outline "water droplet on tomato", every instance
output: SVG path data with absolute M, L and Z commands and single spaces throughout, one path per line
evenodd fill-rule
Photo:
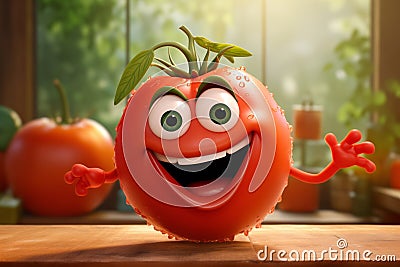
M 275 207 L 274 207 L 270 209 L 268 213 L 271 214 L 275 211 Z
M 239 84 L 239 87 L 244 88 L 245 86 L 245 84 L 242 80 Z
M 249 77 L 245 75 L 244 78 L 244 80 L 248 82 L 249 80 L 250 82 L 250 78 Z
M 242 76 L 238 75 L 237 77 L 236 75 L 236 80 L 241 80 Z
M 241 65 L 238 69 L 238 70 L 245 71 L 246 71 L 246 67 L 242 66 Z
M 223 71 L 228 75 L 232 74 L 231 73 L 229 69 L 228 68 L 224 68 L 225 69 Z
M 249 114 L 247 118 L 250 119 L 254 119 L 254 114 Z

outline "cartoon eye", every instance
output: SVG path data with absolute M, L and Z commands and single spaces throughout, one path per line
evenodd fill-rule
M 223 89 L 219 88 L 211 88 L 203 92 L 198 98 L 196 104 L 196 115 L 201 125 L 211 131 L 220 132 L 227 131 L 234 127 L 238 120 L 239 116 L 239 107 L 237 102 L 233 96 L 227 91 Z
M 150 128 L 154 134 L 160 138 L 169 140 L 178 138 L 184 134 L 188 129 L 190 124 L 191 114 L 189 106 L 186 101 L 179 97 L 175 95 L 165 95 L 156 100 L 153 105 L 150 111 L 148 120 Z
M 182 125 L 182 117 L 177 111 L 171 110 L 170 111 L 166 111 L 161 117 L 161 124 L 164 129 L 165 130 L 171 132 L 177 131 Z

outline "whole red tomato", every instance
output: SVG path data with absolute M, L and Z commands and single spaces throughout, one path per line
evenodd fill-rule
M 24 209 L 36 215 L 59 216 L 80 215 L 93 210 L 101 204 L 111 189 L 111 184 L 104 187 L 93 190 L 92 194 L 86 198 L 75 196 L 73 188 L 65 184 L 63 177 L 66 171 L 70 169 L 71 164 L 78 162 L 94 167 L 99 167 L 107 170 L 114 168 L 113 157 L 113 142 L 107 131 L 98 123 L 89 119 L 83 119 L 69 125 L 60 125 L 48 118 L 40 118 L 32 121 L 23 126 L 16 134 L 7 151 L 5 163 L 7 177 L 11 188 L 15 196 L 22 199 Z
M 332 151 L 334 161 L 318 174 L 305 173 L 292 166 L 292 140 L 290 136 L 291 128 L 285 118 L 284 113 L 266 87 L 243 68 L 223 67 L 217 68 L 220 57 L 249 56 L 248 52 L 236 46 L 214 43 L 202 37 L 193 37 L 187 28 L 181 27 L 190 40 L 187 50 L 182 44 L 168 42 L 160 44 L 135 56 L 124 71 L 116 95 L 117 102 L 123 99 L 140 79 L 154 59 L 165 66 L 153 63 L 170 76 L 156 76 L 149 79 L 132 93 L 117 128 L 115 147 L 116 170 L 108 172 L 76 165 L 64 176 L 67 183 L 76 183 L 76 192 L 84 196 L 88 189 L 113 181 L 118 178 L 129 203 L 156 229 L 172 238 L 200 241 L 221 241 L 232 240 L 237 233 L 247 234 L 253 227 L 260 226 L 265 216 L 273 211 L 283 192 L 289 175 L 307 182 L 318 183 L 325 181 L 341 168 L 357 164 L 372 172 L 375 168 L 373 163 L 357 155 L 361 153 L 373 153 L 372 143 L 354 144 L 361 139 L 360 131 L 351 131 L 340 144 L 332 133 L 325 138 Z M 171 46 L 179 49 L 188 60 L 188 72 L 170 63 L 154 57 L 154 51 L 165 46 Z M 207 62 L 208 52 L 203 62 L 198 62 L 194 49 L 194 40 L 198 44 L 218 54 L 214 60 Z
M 259 224 L 278 201 L 287 182 L 291 161 L 291 149 L 290 128 L 283 114 L 269 92 L 259 81 L 243 70 L 225 67 L 189 80 L 175 77 L 155 77 L 146 82 L 133 96 L 130 100 L 117 129 L 116 150 L 116 163 L 121 185 L 129 201 L 155 228 L 179 238 L 204 241 L 232 239 L 235 234 L 242 232 L 247 233 L 255 225 Z M 171 108 L 176 100 L 180 104 L 187 103 L 187 111 L 178 109 L 188 127 L 186 131 L 176 132 L 174 136 L 167 136 L 169 132 L 157 131 L 160 119 L 156 113 L 163 113 Z M 214 124 L 208 117 L 208 110 L 219 102 L 224 103 L 225 112 L 229 108 L 231 112 L 230 119 L 223 125 Z M 161 95 L 158 102 L 151 103 L 158 90 L 165 86 L 170 86 L 179 90 L 188 100 L 180 100 L 172 94 Z M 212 163 L 207 159 L 207 155 L 214 155 L 220 153 Z M 200 93 L 198 89 L 203 85 L 211 86 Z M 232 88 L 236 101 L 228 89 Z M 212 84 L 220 80 L 222 84 Z M 196 166 L 200 167 L 194 174 Z M 175 159 L 182 164 L 174 163 Z M 190 119 L 184 118 L 186 113 Z M 206 164 L 203 168 L 198 164 Z M 189 162 L 183 163 L 186 158 Z

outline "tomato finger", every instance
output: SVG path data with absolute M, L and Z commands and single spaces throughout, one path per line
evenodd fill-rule
M 338 143 L 338 142 L 334 134 L 330 133 L 328 133 L 325 137 L 325 141 L 331 148 L 337 145 Z
M 73 176 L 74 175 L 76 177 L 83 177 L 87 172 L 88 167 L 87 169 L 87 167 L 81 164 L 74 164 L 71 170 Z
M 75 187 L 75 191 L 78 196 L 86 196 L 88 194 L 87 185 L 85 182 L 80 179 L 77 183 Z
M 73 184 L 75 180 L 76 179 L 77 179 L 72 173 L 72 171 L 67 172 L 64 176 L 64 179 L 67 184 Z
M 358 157 L 355 164 L 360 167 L 364 168 L 368 173 L 371 173 L 375 171 L 376 169 L 376 165 L 371 161 L 367 159 L 362 157 Z
M 348 145 L 354 144 L 359 141 L 361 140 L 362 136 L 361 132 L 359 130 L 355 129 L 354 129 L 350 131 L 341 142 L 341 144 L 350 144 Z
M 354 145 L 354 149 L 357 154 L 361 154 L 365 153 L 366 154 L 370 154 L 374 153 L 375 149 L 375 147 L 373 143 L 369 142 L 362 142 L 364 143 L 356 144 Z

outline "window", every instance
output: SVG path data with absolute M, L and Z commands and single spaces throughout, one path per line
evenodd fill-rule
M 122 106 L 114 107 L 112 103 L 114 91 L 127 59 L 134 56 L 137 52 L 165 40 L 177 40 L 186 44 L 186 37 L 178 29 L 180 25 L 187 25 L 194 34 L 206 36 L 213 40 L 235 43 L 253 52 L 252 58 L 237 59 L 236 66 L 245 65 L 248 71 L 267 84 L 277 101 L 286 111 L 287 119 L 292 123 L 292 105 L 297 104 L 308 97 L 312 97 L 316 103 L 324 106 L 324 130 L 343 135 L 346 130 L 337 119 L 337 110 L 348 97 L 352 90 L 352 81 L 344 78 L 345 72 L 337 72 L 336 76 L 324 71 L 324 66 L 335 59 L 333 52 L 336 44 L 350 35 L 353 29 L 357 29 L 363 34 L 369 37 L 369 0 L 359 1 L 305 0 L 300 1 L 282 0 L 260 0 L 245 2 L 237 0 L 220 1 L 206 0 L 185 1 L 181 0 L 170 1 L 116 0 L 107 1 L 95 0 L 82 1 L 74 0 L 69 1 L 37 0 L 37 114 L 42 115 L 57 115 L 58 97 L 52 87 L 52 79 L 59 78 L 68 92 L 74 116 L 89 116 L 102 122 L 112 133 L 121 113 Z M 126 9 L 129 3 L 129 35 L 126 30 Z M 126 52 L 126 40 L 129 36 L 129 50 Z

